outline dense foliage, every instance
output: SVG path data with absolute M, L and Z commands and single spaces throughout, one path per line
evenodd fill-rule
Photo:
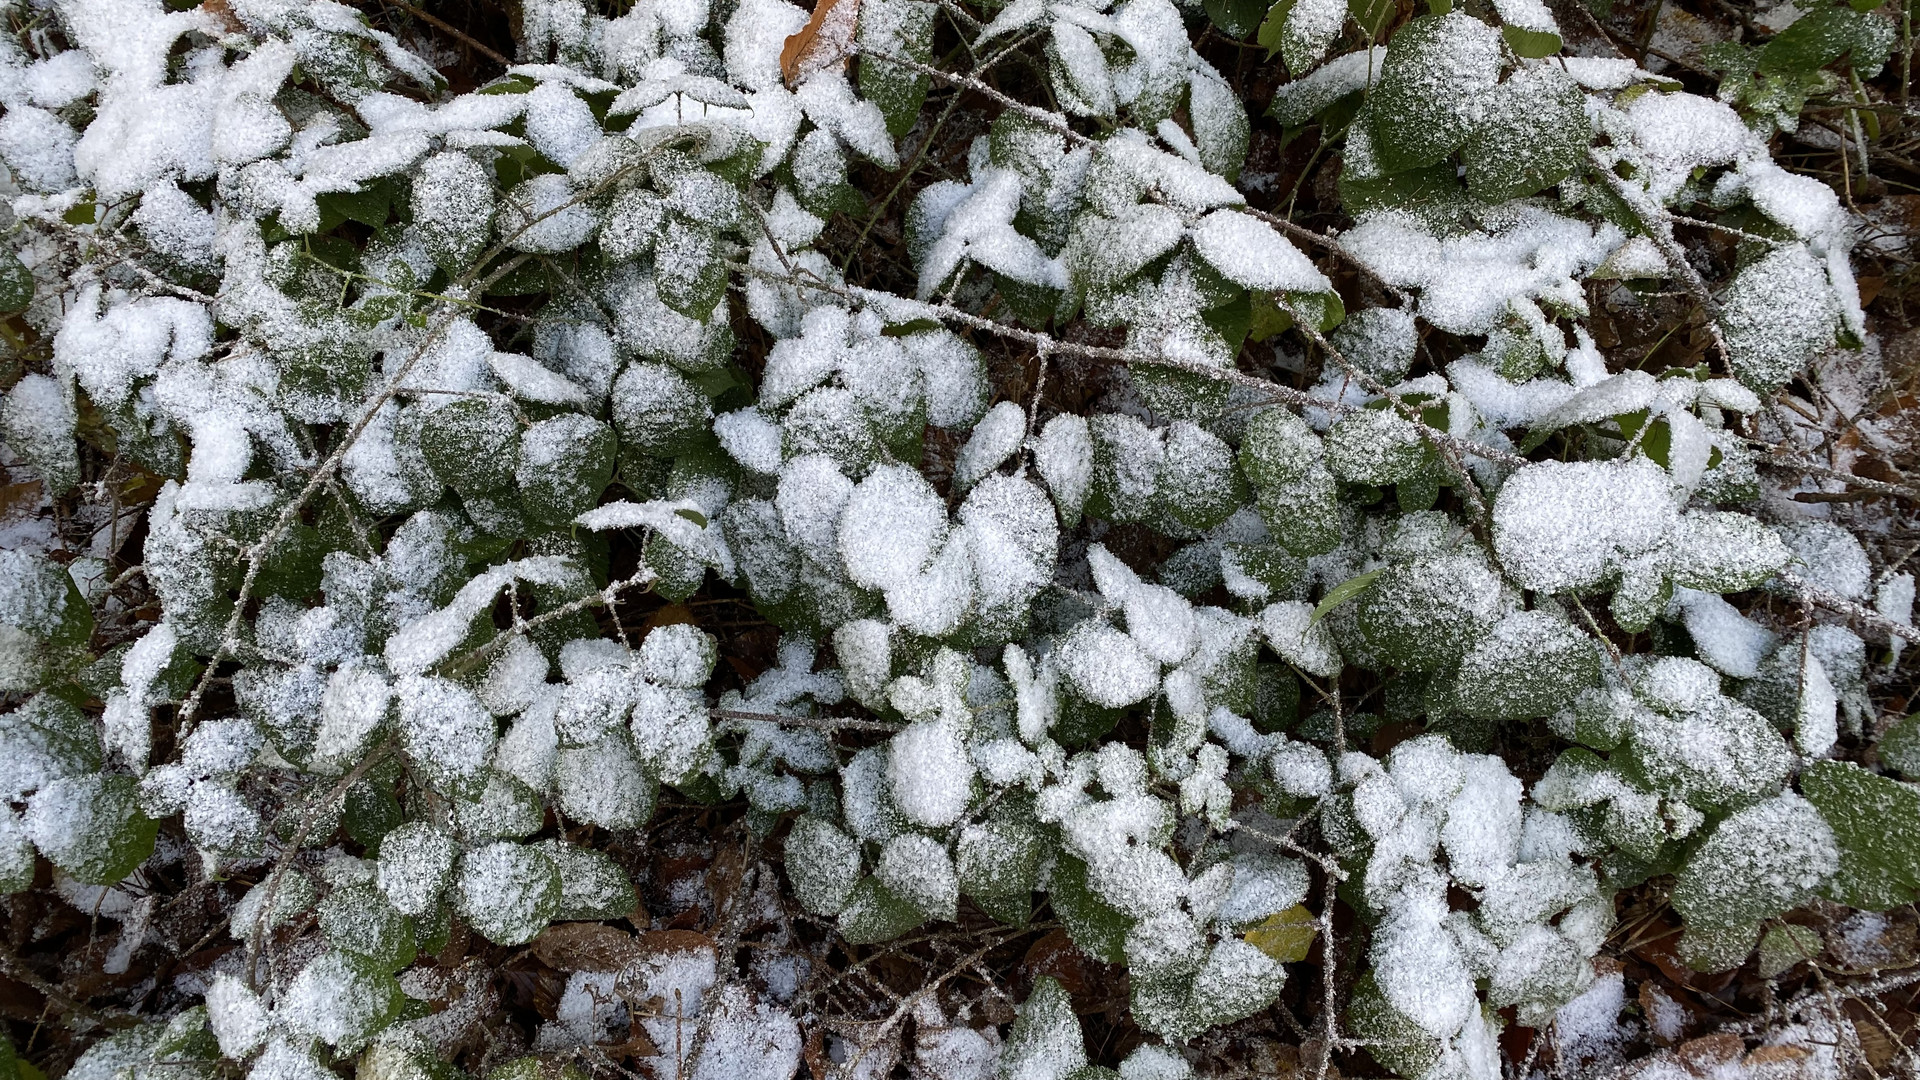
M 531 1074 L 560 1060 L 611 1073 L 610 1042 L 655 1078 L 885 1074 L 884 1039 L 911 1015 L 929 1073 L 1045 1080 L 1190 1076 L 1199 1042 L 1286 1014 L 1310 1071 L 1343 1053 L 1412 1080 L 1500 1080 L 1511 1033 L 1620 997 L 1595 964 L 1630 897 L 1658 895 L 1680 921 L 1675 967 L 1779 975 L 1823 947 L 1799 908 L 1898 909 L 1920 893 L 1919 731 L 1887 702 L 1911 628 L 1914 579 L 1871 533 L 1907 525 L 1787 495 L 1854 478 L 1776 402 L 1881 355 L 1853 270 L 1871 81 L 1911 39 L 1905 12 L 1819 3 L 1700 50 L 1694 69 L 1562 42 L 1595 12 L 1513 0 L 1418 9 L 1360 0 L 935 3 L 928 0 L 758 0 L 524 1 L 506 58 L 459 26 L 405 3 L 366 14 L 332 0 L 15 0 L 0 62 L 0 151 L 16 185 L 0 287 L 17 356 L 1 414 L 11 469 L 96 538 L 83 554 L 23 536 L 0 555 L 0 892 L 49 893 L 120 922 L 125 972 L 164 891 L 205 887 L 225 917 L 218 960 L 101 1020 L 73 1076 L 450 1077 L 456 1068 Z M 1126 1053 L 1090 1049 L 1063 981 L 1031 978 L 1011 1030 L 943 1012 L 939 986 L 996 947 L 1059 926 L 1075 962 L 1125 970 Z M 549 957 L 594 941 L 529 1046 L 473 1049 L 506 975 L 460 962 L 481 940 Z M 688 814 L 740 838 L 737 868 L 689 922 L 631 861 Z M 824 1003 L 818 984 L 956 923 L 981 951 L 885 1004 Z M 1780 163 L 1772 141 L 1833 94 L 1863 163 L 1842 189 Z M 1325 232 L 1290 219 L 1298 197 L 1248 161 L 1292 144 L 1321 159 Z M 1632 349 L 1595 309 L 1667 312 L 1665 337 Z M 446 40 L 494 56 L 497 78 L 434 59 Z M 557 936 L 552 925 L 625 919 L 646 935 Z M 743 923 L 781 931 L 741 970 Z M 1250 68 L 1275 74 L 1270 102 L 1245 99 Z

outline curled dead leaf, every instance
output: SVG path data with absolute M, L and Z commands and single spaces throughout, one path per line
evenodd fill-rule
M 818 0 L 808 22 L 802 29 L 787 39 L 781 54 L 781 71 L 789 87 L 796 87 L 815 72 L 836 66 L 843 66 L 853 53 L 860 0 Z
M 236 33 L 243 32 L 245 27 L 235 15 L 226 0 L 205 0 L 200 6 L 201 10 L 215 19 L 227 33 Z
M 1745 1051 L 1744 1041 L 1737 1035 L 1723 1032 L 1696 1038 L 1681 1044 L 1676 1051 L 1681 1062 L 1688 1071 L 1698 1076 L 1707 1076 L 1720 1066 L 1739 1060 Z
M 632 935 L 607 925 L 596 923 L 562 923 L 550 926 L 536 937 L 531 945 L 531 951 L 541 962 L 562 972 L 592 971 L 616 972 L 641 954 L 642 948 Z

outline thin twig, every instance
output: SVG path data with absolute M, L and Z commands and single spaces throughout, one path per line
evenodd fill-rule
M 264 889 L 247 942 L 245 982 L 249 988 L 254 986 L 260 954 L 270 923 L 274 900 L 285 871 L 292 859 L 297 855 L 323 811 L 345 796 L 394 747 L 390 739 L 370 751 L 356 767 L 345 775 L 318 800 L 310 804 L 267 879 L 260 887 Z
M 449 302 L 449 310 L 435 322 L 390 380 L 386 388 L 362 409 L 360 416 L 325 460 L 314 470 L 299 493 L 283 507 L 265 534 L 245 551 L 247 565 L 232 612 L 218 644 L 203 673 L 178 712 L 176 737 L 182 739 L 192 731 L 199 705 L 220 664 L 235 649 L 247 606 L 267 556 L 295 522 L 315 494 L 327 486 L 331 476 L 389 400 L 405 388 L 406 378 L 458 316 L 461 309 Z M 484 295 L 486 289 L 532 257 L 524 252 L 509 259 L 482 278 L 482 271 L 490 261 L 510 249 L 516 240 L 543 221 L 612 188 L 649 161 L 654 151 L 648 151 L 636 162 L 623 167 L 596 184 L 540 214 L 526 216 L 526 220 L 479 255 L 447 291 L 448 295 Z
M 382 0 L 386 3 L 390 3 L 429 24 L 453 36 L 478 52 L 504 67 L 510 67 L 514 65 L 510 59 L 476 39 L 452 24 L 404 0 Z
M 1321 409 L 1339 417 L 1357 411 L 1359 407 L 1335 400 L 1326 399 L 1234 369 L 1159 354 L 1063 341 L 1048 334 L 1019 327 L 942 304 L 914 301 L 876 290 L 779 275 L 748 264 L 737 263 L 733 266 L 751 276 L 835 295 L 859 304 L 885 303 L 895 310 L 910 310 L 933 320 L 956 323 L 1058 354 L 1070 355 L 1093 361 L 1168 368 L 1239 386 L 1264 396 L 1270 403 Z M 1434 428 L 1432 438 L 1457 451 L 1511 467 L 1526 465 L 1528 459 L 1501 449 L 1455 438 Z
M 1723 359 L 1730 361 L 1731 355 L 1721 333 L 1717 319 L 1718 305 L 1701 275 L 1688 260 L 1673 235 L 1671 213 L 1653 201 L 1645 189 L 1622 178 L 1614 172 L 1614 162 L 1598 149 L 1589 149 L 1589 159 L 1595 169 L 1640 221 L 1649 237 L 1660 251 L 1672 271 L 1703 310 L 1711 336 Z
M 789 716 L 789 715 L 720 708 L 712 708 L 707 711 L 713 719 L 771 723 L 783 726 L 800 727 L 829 732 L 843 730 L 885 732 L 900 732 L 905 726 L 886 722 L 848 718 Z
M 1874 610 L 1840 596 L 1801 577 L 1795 571 L 1782 569 L 1776 576 L 1779 581 L 1796 592 L 1801 599 L 1914 644 L 1920 644 L 1920 629 L 1892 621 Z

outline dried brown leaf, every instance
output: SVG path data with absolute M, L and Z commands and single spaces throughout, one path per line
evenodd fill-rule
M 781 54 L 781 68 L 783 76 L 790 87 L 796 86 L 817 71 L 836 66 L 843 66 L 854 51 L 854 37 L 858 19 L 859 0 L 818 0 L 806 26 L 787 39 Z
M 535 938 L 531 945 L 533 955 L 543 963 L 562 972 L 593 971 L 617 971 L 641 954 L 642 948 L 632 935 L 605 924 L 593 923 L 560 923 L 549 927 Z

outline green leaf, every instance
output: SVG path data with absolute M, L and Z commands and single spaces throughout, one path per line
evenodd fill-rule
M 983 897 L 1016 897 L 1022 908 L 1030 902 L 1030 894 L 1037 885 L 1042 861 L 1048 850 L 1048 841 L 1034 816 L 1034 805 L 1029 798 L 1003 801 L 994 807 L 986 821 L 966 827 L 961 833 L 957 847 L 956 865 L 962 891 L 977 901 Z
M 654 261 L 655 283 L 660 298 L 668 307 L 696 321 L 706 322 L 725 294 L 727 279 L 726 266 L 715 231 L 676 214 L 669 214 L 657 238 Z
M 520 459 L 516 473 L 523 508 L 534 519 L 552 525 L 561 525 L 595 506 L 601 493 L 612 480 L 617 443 L 613 432 L 606 424 L 577 413 L 566 413 L 530 426 L 520 440 Z
M 942 329 L 942 325 L 937 319 L 921 317 L 898 323 L 890 323 L 883 327 L 881 336 L 892 337 L 906 337 L 922 332 Z
M 1324 19 L 1322 11 L 1315 9 L 1302 10 L 1297 3 L 1281 29 L 1279 37 L 1281 56 L 1289 73 L 1297 78 L 1318 66 L 1338 39 L 1344 27 L 1344 18 Z
M 1583 90 L 1555 65 L 1541 64 L 1520 69 L 1490 95 L 1484 118 L 1462 149 L 1468 188 L 1475 197 L 1490 203 L 1531 195 L 1555 184 L 1585 166 L 1591 135 Z M 1509 37 L 1516 28 L 1506 27 Z
M 393 189 L 390 183 L 383 178 L 365 183 L 359 192 L 333 192 L 320 195 L 316 198 L 321 214 L 319 233 L 329 232 L 343 221 L 352 220 L 377 229 L 384 226 L 390 215 Z
M 795 820 L 786 840 L 786 872 L 795 896 L 806 910 L 816 915 L 831 916 L 839 914 L 848 906 L 861 879 L 861 856 L 858 842 L 829 820 L 814 814 L 807 814 Z
M 1251 294 L 1251 306 L 1248 338 L 1257 343 L 1263 342 L 1291 328 L 1294 324 L 1292 314 L 1281 309 L 1269 293 Z
M 159 824 L 142 813 L 138 804 L 137 783 L 131 776 L 92 774 L 55 779 L 31 798 L 25 818 L 28 831 L 47 858 L 77 880 L 87 884 L 112 885 L 131 873 L 153 852 Z
M 531 92 L 538 83 L 522 75 L 509 75 L 478 89 L 476 93 L 486 95 L 523 94 Z
M 857 883 L 839 917 L 839 927 L 842 938 L 852 944 L 874 944 L 896 938 L 922 923 L 925 918 L 914 905 L 896 896 L 872 876 L 866 876 Z
M 1877 748 L 1881 761 L 1887 766 L 1908 777 L 1920 777 L 1920 713 L 1915 713 L 1896 722 L 1881 739 Z
M 1826 7 L 1808 12 L 1772 38 L 1760 51 L 1757 70 L 1764 74 L 1783 73 L 1810 74 L 1850 54 L 1852 68 L 1863 77 L 1871 77 L 1883 66 L 1897 36 L 1893 25 L 1885 20 L 1850 8 Z
M 1420 1077 L 1438 1061 L 1443 1051 L 1442 1044 L 1412 1019 L 1395 1009 L 1378 986 L 1372 973 L 1368 971 L 1354 986 L 1347 1015 L 1348 1023 L 1355 1034 L 1367 1041 L 1367 1047 L 1372 1056 L 1393 1073 L 1403 1077 Z
M 1031 994 L 1018 1010 L 1018 1017 L 1000 1057 L 1000 1075 L 1038 1080 L 1078 1080 L 1086 1070 L 1087 1059 L 1081 1026 L 1073 1008 L 1071 997 L 1060 983 L 1050 975 L 1035 978 Z
M 1396 501 L 1402 511 L 1408 513 L 1429 510 L 1437 503 L 1443 476 L 1436 468 L 1423 468 L 1413 475 L 1395 485 Z
M 282 535 L 263 561 L 256 582 L 256 593 L 300 600 L 314 593 L 322 581 L 322 561 L 330 548 L 316 528 L 295 522 Z
M 32 301 L 35 291 L 35 285 L 32 273 L 9 248 L 0 248 L 0 313 L 14 313 L 25 309 Z
M 553 281 L 545 261 L 535 258 L 522 263 L 486 287 L 486 296 L 527 296 L 552 291 Z
M 897 56 L 923 63 L 930 62 L 937 5 L 923 0 L 868 0 L 859 7 L 857 43 L 862 52 Z M 923 72 L 869 55 L 859 57 L 857 78 L 861 96 L 879 106 L 890 134 L 897 139 L 907 133 L 917 120 L 931 80 Z
M 688 508 L 679 508 L 674 511 L 674 514 L 692 522 L 702 529 L 706 528 L 708 524 L 707 518 L 699 512 Z
M 1822 812 L 1806 799 L 1789 792 L 1737 811 L 1718 824 L 1678 873 L 1671 901 L 1690 929 L 1729 930 L 1756 926 L 1744 943 L 1750 948 L 1760 922 L 1806 903 L 1825 884 L 1835 868 L 1834 838 L 1822 826 Z M 1875 827 L 1886 831 L 1889 822 L 1882 818 Z
M 1237 356 L 1251 329 L 1253 321 L 1253 310 L 1249 295 L 1244 292 L 1228 303 L 1202 312 L 1203 321 L 1225 339 L 1230 354 Z
M 503 840 L 463 854 L 456 878 L 455 893 L 460 909 L 470 926 L 491 942 L 501 945 L 519 945 L 532 940 L 557 914 L 561 893 L 560 872 L 550 859 L 535 849 Z
M 1125 963 L 1124 942 L 1134 921 L 1107 903 L 1087 884 L 1087 865 L 1075 856 L 1062 852 L 1051 877 L 1049 900 L 1075 945 L 1092 957 L 1106 963 Z
M 1379 168 L 1388 174 L 1438 164 L 1466 142 L 1489 94 L 1494 91 L 1504 61 L 1501 39 L 1490 26 L 1462 12 L 1417 18 L 1402 26 L 1392 38 L 1379 83 L 1371 95 L 1367 112 L 1372 149 Z
M 76 225 L 94 224 L 96 220 L 96 204 L 92 202 L 84 202 L 69 209 L 62 214 L 62 218 L 66 223 Z
M 1314 327 L 1322 333 L 1330 332 L 1346 318 L 1344 303 L 1336 292 L 1323 293 L 1291 292 L 1283 294 L 1284 305 L 1298 323 Z
M 412 920 L 398 912 L 372 884 L 338 888 L 318 905 L 318 914 L 323 934 L 334 948 L 371 960 L 387 971 L 396 971 L 411 963 L 415 955 L 415 940 Z
M 19 1080 L 20 1074 L 18 1070 L 18 1058 L 10 1037 L 4 1033 L 0 1033 L 0 1080 Z
M 1677 943 L 1677 952 L 1681 960 L 1695 970 L 1705 972 L 1728 971 L 1741 965 L 1751 954 L 1762 924 L 1758 920 L 1729 926 L 1687 926 Z
M 1384 567 L 1356 576 L 1330 590 L 1310 615 L 1309 626 L 1315 624 L 1327 615 L 1333 608 L 1365 591 L 1373 585 L 1389 568 Z
M 1825 948 L 1817 929 L 1805 926 L 1785 924 L 1773 928 L 1765 933 L 1759 944 L 1758 972 L 1764 978 L 1774 979 L 1801 962 L 1818 958 Z
M 1375 177 L 1354 176 L 1354 170 L 1343 166 L 1338 183 L 1340 203 L 1350 214 L 1357 216 L 1376 209 L 1406 209 L 1452 203 L 1465 205 L 1465 193 L 1454 166 L 1444 163 Z
M 1397 4 L 1390 0 L 1348 0 L 1348 14 L 1359 27 L 1369 40 L 1378 39 L 1397 10 Z
M 1878 776 L 1848 762 L 1817 761 L 1801 775 L 1801 790 L 1832 828 L 1841 850 L 1839 871 L 1824 892 L 1831 900 L 1853 907 L 1879 911 L 1913 902 L 1920 893 L 1920 787 Z
M 1580 691 L 1599 681 L 1600 662 L 1589 637 L 1563 620 L 1539 611 L 1523 611 L 1508 614 L 1463 658 L 1455 689 L 1456 707 L 1465 714 L 1495 720 L 1521 719 L 1551 715 L 1572 703 Z
M 343 823 L 348 835 L 367 849 L 370 856 L 377 854 L 386 835 L 405 822 L 404 813 L 393 793 L 391 782 L 377 783 L 370 778 L 359 782 L 348 789 L 344 802 Z
M 1557 54 L 1562 49 L 1562 40 L 1558 34 L 1550 31 L 1541 31 L 1508 24 L 1501 27 L 1503 37 L 1518 56 L 1528 59 L 1538 59 Z
M 1258 28 L 1256 43 L 1267 50 L 1267 59 L 1271 60 L 1280 51 L 1286 19 L 1294 5 L 1294 0 L 1278 0 L 1269 8 L 1265 17 Z
M 561 878 L 561 900 L 555 918 L 564 921 L 597 920 L 619 918 L 635 910 L 638 899 L 631 881 L 624 869 L 602 851 L 567 843 L 557 838 L 538 843 L 537 848 L 556 865 Z
M 463 495 L 498 493 L 512 486 L 521 433 L 512 405 L 496 397 L 460 397 L 427 415 L 418 434 L 423 458 L 436 477 Z
M 1206 0 L 1204 7 L 1209 19 L 1226 35 L 1235 39 L 1244 39 L 1261 25 L 1265 12 L 1264 0 Z

